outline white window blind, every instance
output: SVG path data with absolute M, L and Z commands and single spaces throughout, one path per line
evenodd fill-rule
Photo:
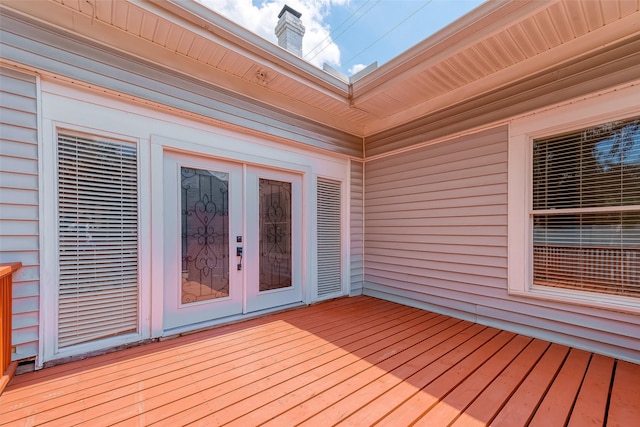
M 317 239 L 318 297 L 323 297 L 328 295 L 341 293 L 342 288 L 341 273 L 342 269 L 341 262 L 341 186 L 340 182 L 318 178 L 317 183 Z
M 71 135 L 59 134 L 58 142 L 59 281 L 58 346 L 63 347 L 107 337 L 136 331 L 138 326 L 138 186 L 136 145 Z
M 532 207 L 533 235 L 533 283 L 537 285 L 567 288 L 595 292 L 640 297 L 640 118 L 630 118 L 556 136 L 533 140 L 533 192 Z

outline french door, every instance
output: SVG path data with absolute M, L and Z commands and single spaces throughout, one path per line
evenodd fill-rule
M 170 152 L 166 152 L 164 160 L 164 317 L 164 330 L 178 328 L 236 315 L 259 311 L 302 301 L 302 190 L 301 177 L 293 173 Z

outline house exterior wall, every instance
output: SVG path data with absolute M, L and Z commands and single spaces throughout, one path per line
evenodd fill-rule
M 42 193 L 42 182 L 53 183 L 55 160 L 50 146 L 47 158 L 39 158 L 39 147 L 54 143 L 54 127 L 59 126 L 92 134 L 122 136 L 136 142 L 141 150 L 142 236 L 142 300 L 144 323 L 139 339 L 162 335 L 162 319 L 150 307 L 163 305 L 150 285 L 156 278 L 149 264 L 164 261 L 152 254 L 151 235 L 163 227 L 150 212 L 154 207 L 150 193 L 160 194 L 156 171 L 161 161 L 164 139 L 171 150 L 211 155 L 224 151 L 230 161 L 282 165 L 280 153 L 309 176 L 304 192 L 313 196 L 313 180 L 319 176 L 340 180 L 350 198 L 343 203 L 350 232 L 342 234 L 347 265 L 343 274 L 349 294 L 363 293 L 635 361 L 640 361 L 640 328 L 637 314 L 510 294 L 509 201 L 509 135 L 514 114 L 527 115 L 532 108 L 541 108 L 638 79 L 639 38 L 624 39 L 602 51 L 539 73 L 531 77 L 443 109 L 406 124 L 365 138 L 367 162 L 357 161 L 363 154 L 362 139 L 245 96 L 77 37 L 70 36 L 17 14 L 6 14 L 0 32 L 1 60 L 28 68 L 33 74 L 16 72 L 10 65 L 0 73 L 2 93 L 2 125 L 0 219 L 2 242 L 1 261 L 22 261 L 25 267 L 15 275 L 14 338 L 19 358 L 35 356 L 44 341 L 37 328 L 50 320 L 41 308 L 55 299 L 42 298 L 42 289 L 55 283 L 55 246 L 39 247 L 43 234 L 49 233 L 46 246 L 55 240 L 54 192 Z M 38 118 L 39 95 L 36 74 L 41 74 L 48 102 Z M 209 143 L 212 134 L 223 135 L 226 146 Z M 307 280 L 312 283 L 315 272 L 309 268 Z M 311 218 L 307 229 L 315 229 Z M 38 203 L 45 198 L 46 208 Z
M 351 181 L 350 194 L 350 295 L 358 295 L 362 293 L 364 269 L 364 256 L 363 252 L 364 246 L 364 214 L 363 205 L 364 201 L 363 192 L 364 174 L 364 167 L 362 162 L 352 160 L 350 163 L 350 177 Z
M 0 241 L 0 262 L 22 262 L 23 267 L 13 275 L 13 326 L 12 343 L 16 348 L 16 353 L 11 357 L 15 359 L 35 356 L 37 352 L 39 288 L 39 197 L 38 174 L 37 83 L 35 75 L 23 73 L 10 68 L 0 68 L 0 150 Z
M 129 141 L 137 145 L 139 160 L 139 284 L 140 328 L 136 333 L 109 338 L 99 342 L 61 349 L 56 348 L 56 319 L 55 304 L 40 305 L 40 337 L 33 336 L 42 348 L 38 365 L 84 353 L 165 335 L 162 310 L 157 307 L 163 307 L 163 269 L 150 266 L 167 264 L 162 237 L 165 227 L 162 218 L 165 207 L 162 201 L 164 194 L 163 158 L 166 151 L 182 153 L 200 159 L 213 159 L 240 165 L 252 165 L 286 170 L 301 175 L 304 196 L 303 207 L 303 260 L 305 303 L 314 302 L 317 294 L 314 288 L 317 272 L 313 269 L 315 217 L 315 183 L 319 175 L 343 183 L 343 188 L 350 188 L 349 159 L 327 153 L 311 152 L 293 144 L 287 144 L 261 136 L 244 134 L 220 127 L 215 123 L 176 115 L 169 109 L 157 107 L 151 108 L 141 101 L 124 103 L 117 93 L 92 90 L 83 86 L 66 83 L 62 84 L 49 77 L 42 77 L 40 94 L 43 158 L 40 180 L 43 194 L 41 228 L 44 242 L 42 252 L 44 261 L 39 272 L 44 278 L 40 295 L 43 301 L 57 301 L 57 275 L 55 153 L 57 129 L 103 138 Z M 343 233 L 343 251 L 348 271 L 349 250 L 347 233 Z M 343 274 L 344 294 L 348 289 L 349 274 Z M 342 206 L 343 212 L 349 205 L 344 191 Z M 210 325 L 226 321 L 230 319 L 216 319 Z M 232 320 L 238 320 L 247 316 L 242 315 Z
M 501 126 L 376 159 L 365 163 L 365 273 L 364 294 L 375 296 L 468 320 L 635 361 L 640 361 L 640 326 L 637 315 L 581 305 L 529 298 L 508 294 L 508 175 L 509 125 Z

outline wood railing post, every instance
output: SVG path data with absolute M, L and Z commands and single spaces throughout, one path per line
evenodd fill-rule
M 12 288 L 13 282 L 12 277 L 13 273 L 23 265 L 19 262 L 0 265 L 0 372 L 4 373 L 0 379 L 0 394 L 2 392 L 14 373 L 17 366 L 17 362 L 12 363 L 11 359 L 12 349 Z

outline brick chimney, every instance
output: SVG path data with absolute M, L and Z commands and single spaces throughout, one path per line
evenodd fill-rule
M 278 16 L 279 20 L 275 28 L 275 33 L 278 38 L 278 45 L 300 57 L 302 56 L 302 38 L 305 32 L 305 28 L 300 20 L 301 14 L 287 5 L 285 5 Z

